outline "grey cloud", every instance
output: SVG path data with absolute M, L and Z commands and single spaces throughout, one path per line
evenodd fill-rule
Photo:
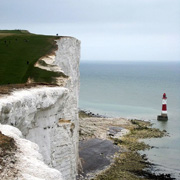
M 180 21 L 180 0 L 50 0 L 0 0 L 0 29 L 27 29 L 34 33 L 53 34 L 58 33 L 62 35 L 74 36 L 81 40 L 82 44 L 82 59 L 97 60 L 97 59 L 108 60 L 180 60 Z
M 72 22 L 76 23 L 81 22 L 81 23 L 90 22 L 147 22 L 177 22 L 178 18 L 180 17 L 176 11 L 180 12 L 180 4 L 179 0 L 110 0 L 50 0 L 25 0 L 1 0 L 0 13 L 1 21 L 24 22 L 43 22 L 47 23 L 54 22 L 68 23 Z

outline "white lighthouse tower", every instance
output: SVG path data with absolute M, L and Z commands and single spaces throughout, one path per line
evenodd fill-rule
M 162 103 L 162 109 L 161 116 L 160 114 L 157 118 L 157 120 L 168 120 L 167 111 L 167 100 L 166 93 L 163 94 Z

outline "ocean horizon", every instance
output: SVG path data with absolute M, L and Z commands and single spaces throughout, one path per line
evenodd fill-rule
M 138 119 L 151 121 L 154 127 L 165 130 L 169 133 L 168 137 L 146 140 L 151 146 L 158 147 L 142 153 L 146 153 L 150 161 L 156 165 L 153 170 L 156 173 L 169 173 L 178 180 L 180 177 L 180 156 L 179 158 L 180 150 L 180 131 L 179 133 L 180 125 L 180 111 L 179 113 L 180 105 L 180 61 L 171 61 L 173 62 L 165 61 L 152 62 L 134 61 L 110 61 L 83 61 L 80 65 L 81 80 L 80 81 L 80 100 L 79 107 L 82 109 L 89 110 L 95 113 L 111 117 L 122 117 L 131 119 L 135 118 Z M 167 94 L 167 102 L 168 116 L 169 120 L 166 122 L 157 121 L 157 115 L 161 115 L 162 99 L 163 92 Z

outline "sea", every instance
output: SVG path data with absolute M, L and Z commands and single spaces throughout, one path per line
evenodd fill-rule
M 86 110 L 106 116 L 111 117 L 122 117 L 130 119 L 139 119 L 153 122 L 153 127 L 168 131 L 169 136 L 161 138 L 148 139 L 144 141 L 148 143 L 155 148 L 139 153 L 146 154 L 150 162 L 154 164 L 152 171 L 157 174 L 162 173 L 170 173 L 173 178 L 180 179 L 180 61 L 164 62 L 144 62 L 140 61 L 134 62 L 118 61 L 82 61 L 80 65 L 80 100 L 79 105 L 80 109 Z M 168 121 L 157 121 L 157 115 L 161 115 L 162 101 L 162 96 L 165 92 L 167 96 L 167 101 Z

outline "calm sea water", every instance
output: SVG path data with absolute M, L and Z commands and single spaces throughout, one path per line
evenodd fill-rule
M 81 80 L 80 93 L 80 108 L 104 115 L 115 117 L 138 118 L 138 119 L 149 120 L 153 122 L 155 127 L 165 130 L 169 133 L 169 137 L 146 140 L 150 145 L 157 147 L 145 152 L 150 160 L 151 161 L 156 164 L 154 171 L 158 173 L 171 173 L 176 179 L 180 179 L 180 62 L 121 62 L 117 63 L 109 62 L 85 62 L 80 65 Z M 169 120 L 166 122 L 156 121 L 157 115 L 160 115 L 161 111 L 162 96 L 164 92 L 167 94 L 168 100 L 167 107 Z

